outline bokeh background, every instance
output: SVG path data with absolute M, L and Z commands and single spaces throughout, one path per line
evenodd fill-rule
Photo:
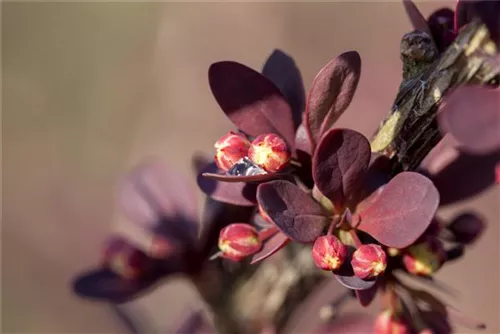
M 339 122 L 370 136 L 391 104 L 400 81 L 399 40 L 411 27 L 400 2 L 260 3 L 119 3 L 25 3 L 3 2 L 2 7 L 2 249 L 2 333 L 123 333 L 126 329 L 109 306 L 79 299 L 72 295 L 68 285 L 74 274 L 95 264 L 100 253 L 99 247 L 109 232 L 128 224 L 117 210 L 114 197 L 118 182 L 129 169 L 147 156 L 161 156 L 188 178 L 192 175 L 190 159 L 194 152 L 212 154 L 213 142 L 232 127 L 209 92 L 207 70 L 212 61 L 236 60 L 258 70 L 274 49 L 279 48 L 295 58 L 307 89 L 318 70 L 333 57 L 346 50 L 357 50 L 362 56 L 362 75 L 354 101 Z M 489 219 L 488 230 L 462 261 L 442 269 L 438 277 L 459 291 L 454 306 L 488 323 L 487 333 L 499 333 L 499 236 L 498 189 L 491 189 L 476 197 L 440 211 L 447 218 L 460 209 L 475 208 Z M 196 294 L 186 282 L 172 281 L 161 288 L 125 306 L 148 332 L 167 332 L 187 307 L 198 304 Z M 417 3 L 424 14 L 451 2 Z

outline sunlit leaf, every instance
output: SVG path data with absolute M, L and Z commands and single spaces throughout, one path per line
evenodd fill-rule
M 359 55 L 356 51 L 350 51 L 341 54 L 323 67 L 317 75 L 309 92 L 307 100 L 304 123 L 311 139 L 311 143 L 313 148 L 318 144 L 323 134 L 327 132 L 347 108 L 352 100 L 359 81 L 361 69 L 361 59 Z
M 256 136 L 267 133 L 274 133 L 283 137 L 293 152 L 295 134 L 291 108 L 278 88 L 262 74 L 242 64 L 232 61 L 220 61 L 211 65 L 208 72 L 210 86 L 213 94 L 221 108 L 238 129 L 251 136 Z
M 437 190 L 429 179 L 422 175 L 414 172 L 404 172 L 399 174 L 391 180 L 374 200 L 360 212 L 357 213 L 353 219 L 358 229 L 369 234 L 381 243 L 389 247 L 399 248 L 403 248 L 408 246 L 417 240 L 424 232 L 430 224 L 439 204 L 439 194 Z
M 363 184 L 365 175 L 370 161 L 371 150 L 369 142 L 363 135 L 353 130 L 345 129 L 332 129 L 324 135 L 319 144 L 313 158 L 313 177 L 316 185 L 321 192 L 338 208 L 342 208 L 347 201 L 353 197 Z

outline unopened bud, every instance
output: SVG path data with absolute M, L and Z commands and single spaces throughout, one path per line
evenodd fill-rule
M 438 270 L 446 260 L 446 254 L 443 243 L 438 238 L 427 238 L 424 242 L 411 246 L 408 248 L 403 256 L 403 263 L 407 271 L 414 275 L 425 276 L 430 276 Z
M 214 145 L 217 151 L 214 159 L 218 167 L 223 171 L 227 171 L 241 159 L 247 156 L 250 145 L 250 141 L 242 134 L 231 131 L 220 138 Z
M 316 266 L 324 270 L 333 271 L 339 269 L 344 262 L 347 254 L 347 249 L 345 245 L 336 237 L 332 235 L 324 235 L 326 236 L 321 236 L 316 239 L 312 251 L 312 255 Z
M 252 142 L 248 154 L 248 156 L 254 163 L 268 172 L 278 172 L 287 166 L 291 158 L 291 154 L 285 141 L 277 135 L 273 134 L 264 134 L 257 136 Z
M 399 317 L 395 316 L 393 312 L 389 309 L 379 314 L 375 320 L 374 325 L 374 334 L 405 334 L 410 333 L 410 328 L 405 320 Z
M 387 257 L 384 251 L 381 246 L 374 244 L 369 244 L 365 245 L 361 245 L 353 254 L 351 262 L 352 267 L 355 275 L 362 279 L 367 279 L 378 276 L 384 272 L 386 268 L 387 264 Z
M 473 242 L 480 236 L 484 229 L 485 225 L 483 219 L 477 215 L 472 213 L 463 213 L 454 219 L 448 226 L 449 231 L 453 234 L 455 241 L 460 243 L 469 244 Z
M 260 250 L 262 244 L 257 231 L 254 227 L 248 224 L 240 223 L 234 223 L 223 228 L 220 233 L 218 244 L 219 248 L 223 254 L 223 257 L 236 261 L 240 261 L 244 258 L 253 254 L 254 254 Z
M 106 246 L 104 254 L 104 265 L 117 274 L 127 279 L 131 279 L 132 280 L 137 278 L 147 270 L 151 262 L 151 260 L 145 253 L 138 249 L 122 238 L 118 237 L 113 237 L 108 240 Z

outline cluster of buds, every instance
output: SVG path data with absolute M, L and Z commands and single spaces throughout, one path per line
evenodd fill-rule
M 117 237 L 112 237 L 107 241 L 102 262 L 104 266 L 108 268 L 117 274 L 126 279 L 132 280 L 136 279 L 148 269 L 150 263 L 150 259 L 145 253 L 131 245 L 124 239 Z
M 409 247 L 403 254 L 403 263 L 407 271 L 412 274 L 420 276 L 432 276 L 443 264 L 446 260 L 446 253 L 442 241 L 434 237 L 427 237 L 424 241 Z
M 356 249 L 352 255 L 351 264 L 354 273 L 358 278 L 365 279 L 376 277 L 384 273 L 387 265 L 387 256 L 381 246 L 374 244 L 361 245 Z M 312 256 L 317 267 L 329 271 L 336 271 L 343 265 L 347 257 L 347 247 L 336 237 L 332 235 L 324 235 L 316 239 L 312 251 Z
M 262 243 L 259 237 L 259 233 L 257 231 L 252 225 L 241 223 L 235 223 L 227 226 L 220 231 L 218 246 L 221 252 L 222 257 L 238 262 L 249 256 L 254 254 L 261 249 Z
M 254 164 L 268 173 L 274 173 L 282 170 L 289 164 L 291 157 L 291 153 L 285 141 L 279 136 L 275 134 L 263 134 L 256 137 L 251 143 L 244 134 L 231 131 L 218 140 L 214 145 L 217 151 L 214 158 L 217 165 L 220 169 L 227 172 L 239 161 L 247 157 Z

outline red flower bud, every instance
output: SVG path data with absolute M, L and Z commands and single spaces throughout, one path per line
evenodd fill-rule
M 384 251 L 381 246 L 374 244 L 369 244 L 365 245 L 362 245 L 354 252 L 352 257 L 351 264 L 353 268 L 354 274 L 358 277 L 362 279 L 367 279 L 378 276 L 384 272 L 386 268 L 387 264 L 387 257 Z
M 143 252 L 132 245 L 121 237 L 112 237 L 107 242 L 104 254 L 104 258 L 103 260 L 104 266 L 108 267 L 114 272 L 127 279 L 136 279 L 148 269 L 151 263 L 151 259 Z
M 403 263 L 407 271 L 415 275 L 424 276 L 430 276 L 438 270 L 446 260 L 446 252 L 443 244 L 438 238 L 427 238 L 424 242 L 411 246 L 408 248 L 403 256 Z
M 344 262 L 347 252 L 346 246 L 336 237 L 332 235 L 324 235 L 326 236 L 321 236 L 316 239 L 312 251 L 312 255 L 316 266 L 324 270 L 332 271 L 339 269 Z
M 277 135 L 273 134 L 264 134 L 257 136 L 252 142 L 248 154 L 249 159 L 254 163 L 268 172 L 278 172 L 288 165 L 291 157 L 291 154 L 285 141 Z
M 409 327 L 406 321 L 399 317 L 395 316 L 391 310 L 385 310 L 376 317 L 374 324 L 374 334 L 406 334 L 411 332 Z
M 254 227 L 248 224 L 240 223 L 234 223 L 223 228 L 220 233 L 218 244 L 219 248 L 222 252 L 224 257 L 236 261 L 240 261 L 244 258 L 253 254 L 254 254 L 260 250 L 262 244 L 257 231 Z
M 214 147 L 216 148 L 217 152 L 214 158 L 217 165 L 221 170 L 226 171 L 230 169 L 236 162 L 243 158 L 247 156 L 250 145 L 250 141 L 242 134 L 231 131 L 223 136 L 215 143 Z

